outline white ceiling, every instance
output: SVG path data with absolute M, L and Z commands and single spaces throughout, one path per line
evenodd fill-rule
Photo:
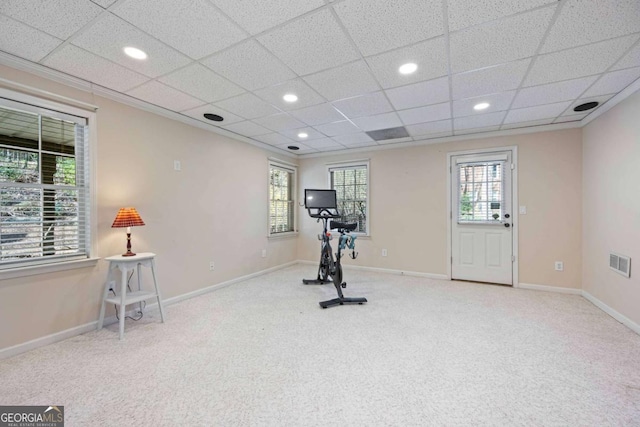
M 591 113 L 574 113 L 574 106 L 594 99 L 602 105 L 640 78 L 640 0 L 118 0 L 1 0 L 0 5 L 0 51 L 64 73 L 285 151 L 291 145 L 299 146 L 298 154 L 327 152 L 510 129 L 579 121 Z M 374 142 L 365 132 L 404 125 L 410 137 Z M 149 54 L 145 61 L 131 59 L 122 52 L 125 46 L 135 46 Z M 397 67 L 411 61 L 419 66 L 413 75 L 400 75 Z M 204 112 L 222 115 L 224 122 L 211 122 L 203 117 Z M 288 104 L 281 98 L 286 92 L 298 95 L 298 102 Z M 490 108 L 477 112 L 472 107 L 479 102 L 490 102 Z M 297 136 L 301 131 L 309 135 L 303 139 Z

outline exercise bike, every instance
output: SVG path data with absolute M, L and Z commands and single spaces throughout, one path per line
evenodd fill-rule
M 323 234 L 318 236 L 321 241 L 321 255 L 316 279 L 303 279 L 303 284 L 321 284 L 333 282 L 339 297 L 318 303 L 323 309 L 333 305 L 360 304 L 367 302 L 366 298 L 350 298 L 343 296 L 342 289 L 348 285 L 343 280 L 341 261 L 343 255 L 342 251 L 347 248 L 351 249 L 350 257 L 356 260 L 355 243 L 357 237 L 350 234 L 358 225 L 354 223 L 348 224 L 331 220 L 342 217 L 337 210 L 336 190 L 313 190 L 305 189 L 305 207 L 312 218 L 316 218 L 323 223 Z M 328 230 L 337 229 L 340 234 L 338 249 L 334 260 L 333 250 L 330 242 L 333 237 Z

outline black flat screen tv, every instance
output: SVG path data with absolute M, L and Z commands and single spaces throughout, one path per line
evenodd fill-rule
M 305 208 L 310 209 L 336 209 L 337 205 L 336 190 L 306 189 L 305 190 Z

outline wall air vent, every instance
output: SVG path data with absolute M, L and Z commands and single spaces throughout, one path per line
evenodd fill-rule
M 401 126 L 401 127 L 390 128 L 371 131 L 365 133 L 375 141 L 380 141 L 394 139 L 409 137 L 410 136 L 405 128 Z
M 609 267 L 616 272 L 626 277 L 630 277 L 630 257 L 614 253 L 610 253 L 609 258 Z

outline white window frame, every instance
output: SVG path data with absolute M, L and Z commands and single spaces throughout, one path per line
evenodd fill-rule
M 360 167 L 364 167 L 366 170 L 367 187 L 366 196 L 367 203 L 366 204 L 366 228 L 365 232 L 353 232 L 352 234 L 364 237 L 371 237 L 371 217 L 370 213 L 371 207 L 370 190 L 371 186 L 370 175 L 370 159 L 363 159 L 361 160 L 353 160 L 341 162 L 336 162 L 327 164 L 327 178 L 328 188 L 332 190 L 331 173 L 332 171 L 342 169 L 348 169 Z
M 56 112 L 63 116 L 68 115 L 79 117 L 85 119 L 88 127 L 89 170 L 88 174 L 89 186 L 89 222 L 87 226 L 87 254 L 76 259 L 65 259 L 39 264 L 37 260 L 33 263 L 0 269 L 0 280 L 10 279 L 28 276 L 95 266 L 98 260 L 97 253 L 97 224 L 96 215 L 97 211 L 96 180 L 97 122 L 96 112 L 97 107 L 77 101 L 57 96 L 47 92 L 25 86 L 24 89 L 36 95 L 32 95 L 3 88 L 0 88 L 0 102 L 6 106 L 25 104 L 31 112 L 56 117 Z M 58 99 L 84 107 L 71 106 L 67 103 L 61 103 L 51 100 L 51 98 Z
M 270 158 L 268 159 L 267 180 L 267 236 L 270 238 L 277 238 L 297 236 L 298 232 L 297 185 L 297 166 L 293 164 L 277 159 Z M 270 215 L 271 210 L 270 187 L 270 177 L 272 167 L 278 168 L 292 173 L 292 186 L 291 190 L 292 200 L 291 206 L 293 219 L 293 230 L 285 232 L 271 232 Z

